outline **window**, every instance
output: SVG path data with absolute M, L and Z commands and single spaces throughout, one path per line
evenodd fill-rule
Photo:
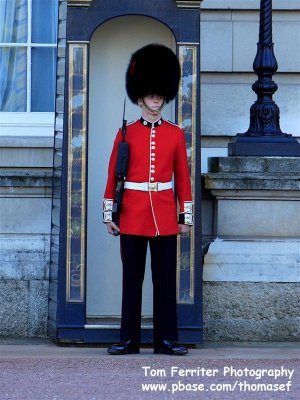
M 30 119 L 41 124 L 43 119 L 48 117 L 44 114 L 49 112 L 53 116 L 55 100 L 56 53 L 58 0 L 0 0 L 0 100 L 1 122 L 8 122 L 8 126 L 13 119 L 16 125 L 16 115 L 20 124 L 25 123 L 30 125 Z M 33 115 L 38 112 L 41 116 Z

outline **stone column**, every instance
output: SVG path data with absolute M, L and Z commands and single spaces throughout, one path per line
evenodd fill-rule
M 216 157 L 209 160 L 209 171 L 204 178 L 206 189 L 211 191 L 216 200 L 217 209 L 215 214 L 217 237 L 210 245 L 204 260 L 204 315 L 206 340 L 279 341 L 298 340 L 300 327 L 300 187 L 300 159 L 285 157 Z

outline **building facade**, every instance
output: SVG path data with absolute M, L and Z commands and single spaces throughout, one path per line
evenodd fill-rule
M 204 340 L 296 340 L 300 330 L 298 297 L 299 290 L 300 230 L 299 212 L 299 180 L 288 175 L 292 170 L 300 172 L 296 161 L 286 160 L 285 167 L 273 167 L 274 174 L 270 176 L 270 166 L 260 170 L 259 182 L 263 174 L 265 186 L 240 188 L 246 180 L 224 164 L 221 171 L 209 164 L 209 157 L 227 157 L 227 145 L 237 133 L 246 131 L 249 124 L 249 110 L 256 97 L 250 86 L 256 79 L 252 66 L 256 51 L 259 26 L 259 0 L 203 0 L 199 13 L 200 2 L 168 2 L 173 18 L 165 25 L 145 7 L 146 13 L 115 11 L 115 17 L 100 24 L 101 1 L 48 1 L 20 0 L 2 2 L 0 18 L 4 19 L 1 50 L 2 54 L 1 116 L 0 125 L 1 169 L 0 306 L 0 336 L 12 337 L 57 336 L 57 315 L 67 331 L 77 324 L 68 316 L 83 312 L 91 342 L 97 340 L 97 326 L 101 315 L 104 334 L 97 341 L 107 341 L 114 339 L 115 329 L 110 330 L 119 309 L 120 282 L 116 279 L 111 287 L 111 275 L 99 268 L 99 245 L 103 265 L 108 263 L 104 250 L 109 248 L 113 255 L 117 250 L 117 245 L 106 240 L 100 220 L 100 206 L 108 154 L 116 129 L 120 126 L 123 96 L 122 71 L 118 61 L 128 59 L 133 47 L 152 41 L 161 42 L 178 51 L 199 53 L 200 65 L 196 56 L 191 76 L 192 87 L 196 87 L 193 102 L 194 135 L 201 136 L 201 162 L 200 157 L 200 139 L 187 149 L 194 153 L 195 189 L 200 190 L 200 170 L 203 176 L 201 204 L 204 263 L 202 283 L 201 241 L 182 243 L 181 271 L 179 293 L 180 314 L 202 313 L 202 286 L 203 304 Z M 67 251 L 68 222 L 62 223 L 66 202 L 62 202 L 61 192 L 68 196 L 67 170 L 69 157 L 64 142 L 67 135 L 69 104 L 70 48 L 78 61 L 86 43 L 89 53 L 85 55 L 89 67 L 87 133 L 89 139 L 87 172 L 89 181 L 85 206 L 88 239 L 84 244 L 88 266 L 84 295 L 78 288 L 78 273 L 69 274 L 69 294 L 67 271 L 65 280 L 59 278 L 62 253 Z M 273 38 L 279 69 L 274 78 L 280 88 L 274 97 L 281 110 L 281 129 L 299 139 L 300 135 L 300 74 L 300 6 L 293 0 L 283 2 L 273 0 Z M 178 12 L 190 19 L 190 13 L 200 16 L 195 39 L 187 23 L 176 30 L 176 20 Z M 88 41 L 76 28 L 78 12 L 86 13 L 92 35 Z M 178 104 L 165 110 L 166 117 L 181 122 L 189 120 Z M 143 315 L 151 318 L 151 286 L 147 277 Z M 200 338 L 201 319 L 183 321 L 185 326 L 191 325 Z M 81 108 L 79 89 L 71 95 L 75 111 Z M 59 312 L 58 304 L 62 302 L 62 294 L 75 301 Z M 72 157 L 76 157 L 76 145 L 83 137 L 77 135 L 75 125 Z M 73 77 L 82 72 L 88 65 L 74 63 Z M 48 15 L 52 24 L 47 33 L 40 21 Z M 290 181 L 290 187 L 272 185 L 272 181 L 278 183 L 278 172 L 285 182 Z M 128 105 L 127 119 L 136 119 L 136 111 Z M 110 283 L 104 282 L 102 291 L 97 283 L 105 276 Z M 242 171 L 254 174 L 253 168 L 244 165 Z M 246 208 L 253 210 L 251 218 L 247 218 Z M 118 264 L 113 264 L 114 271 L 118 271 Z M 218 171 L 224 179 L 220 184 Z M 145 333 L 150 328 L 145 321 Z M 65 341 L 73 337 L 62 336 Z M 74 334 L 73 340 L 81 340 Z

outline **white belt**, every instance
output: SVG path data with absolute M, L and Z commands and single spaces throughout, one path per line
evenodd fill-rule
M 143 191 L 161 191 L 165 190 L 172 189 L 172 181 L 168 182 L 160 183 L 162 182 L 152 182 L 154 183 L 148 182 L 144 182 L 140 183 L 132 182 L 125 181 L 124 187 L 125 189 L 129 189 Z

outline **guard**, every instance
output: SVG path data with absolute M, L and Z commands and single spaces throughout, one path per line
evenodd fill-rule
M 118 155 L 118 145 L 124 138 L 124 133 L 120 128 L 115 140 L 109 164 L 108 175 L 103 204 L 103 220 L 110 234 L 119 233 L 123 271 L 122 314 L 120 336 L 120 343 L 112 345 L 108 350 L 108 354 L 117 355 L 140 353 L 140 343 L 142 290 L 148 243 L 150 248 L 153 289 L 153 328 L 154 354 L 184 355 L 188 353 L 188 348 L 177 343 L 178 338 L 176 300 L 176 272 L 177 234 L 188 233 L 193 222 L 193 207 L 184 133 L 179 126 L 162 118 L 161 113 L 164 105 L 175 98 L 178 91 L 180 76 L 180 66 L 177 58 L 170 48 L 157 44 L 150 44 L 138 50 L 132 56 L 126 74 L 126 90 L 131 101 L 141 107 L 142 113 L 141 118 L 127 125 L 126 138 L 129 149 L 129 156 L 118 227 L 113 218 L 114 196 L 117 180 L 115 173 Z M 179 207 L 179 216 L 177 216 L 177 200 Z

